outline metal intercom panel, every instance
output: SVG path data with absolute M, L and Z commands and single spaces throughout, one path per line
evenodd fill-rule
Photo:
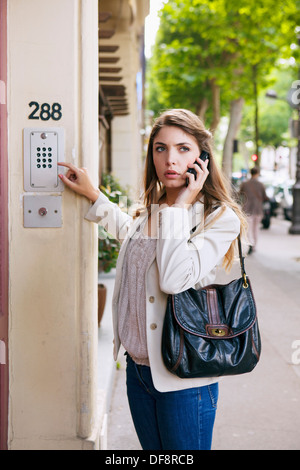
M 24 138 L 24 187 L 25 191 L 38 192 L 63 192 L 64 186 L 58 176 L 59 170 L 56 162 L 64 160 L 64 128 L 25 128 L 23 136 Z

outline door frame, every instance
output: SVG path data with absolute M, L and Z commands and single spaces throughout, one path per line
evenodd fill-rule
M 7 95 L 6 91 L 7 87 L 7 0 L 0 0 L 0 450 L 7 450 L 8 446 L 8 389 L 9 385 L 8 360 L 8 273 L 9 269 L 8 258 L 8 250 L 9 246 L 8 241 L 8 145 L 7 122 Z

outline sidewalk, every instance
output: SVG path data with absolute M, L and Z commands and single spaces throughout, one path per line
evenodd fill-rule
M 222 379 L 220 383 L 220 396 L 214 434 L 213 450 L 300 450 L 300 365 L 292 364 L 293 342 L 300 339 L 300 236 L 288 235 L 289 222 L 274 218 L 269 230 L 261 230 L 257 251 L 246 258 L 246 270 L 252 284 L 257 305 L 262 342 L 262 358 L 256 369 L 250 374 Z M 124 356 L 120 354 L 120 368 L 116 372 L 108 423 L 108 450 L 137 450 L 141 449 L 132 424 L 127 402 L 125 380 L 125 365 Z M 219 282 L 228 282 L 233 278 L 239 276 L 239 268 L 238 263 L 229 277 L 223 275 L 218 277 Z

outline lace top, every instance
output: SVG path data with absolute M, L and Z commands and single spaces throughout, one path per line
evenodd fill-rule
M 142 365 L 149 365 L 146 334 L 146 287 L 145 283 L 147 270 L 153 258 L 156 247 L 156 239 L 140 235 L 140 237 L 131 239 L 128 244 L 124 261 L 118 308 L 118 329 L 121 342 L 125 349 L 135 362 Z

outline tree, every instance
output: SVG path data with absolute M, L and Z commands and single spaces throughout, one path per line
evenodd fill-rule
M 252 101 L 254 108 L 254 132 L 255 150 L 259 158 L 256 164 L 260 163 L 259 142 L 259 100 L 258 102 L 259 91 L 267 84 L 266 76 L 275 65 L 280 55 L 283 56 L 290 56 L 290 51 L 289 46 L 295 39 L 295 29 L 297 25 L 297 7 L 296 3 L 274 2 L 274 0 L 263 0 L 246 2 L 242 0 L 237 7 L 235 11 L 236 24 L 237 28 L 237 41 L 243 52 L 238 58 L 240 65 L 243 69 L 250 79 L 249 84 L 253 91 L 251 99 L 246 101 Z M 224 147 L 223 160 L 223 168 L 228 170 L 231 165 L 232 153 L 228 151 L 228 148 Z M 241 96 L 245 96 L 240 89 Z
M 275 64 L 279 54 L 289 54 L 289 46 L 293 40 L 297 14 L 297 4 L 279 0 L 211 0 L 170 0 L 161 11 L 161 25 L 154 49 L 149 76 L 149 105 L 156 111 L 171 107 L 187 107 L 209 121 L 211 129 L 216 130 L 220 117 L 220 107 L 232 116 L 229 126 L 223 154 L 223 168 L 228 175 L 231 167 L 233 140 L 238 132 L 241 116 L 241 106 L 244 101 L 249 102 L 265 83 L 265 78 Z
M 231 56 L 230 45 L 222 50 L 221 44 L 226 44 L 229 32 L 225 33 L 224 22 L 224 11 L 217 8 L 212 8 L 212 4 L 220 3 L 220 0 L 216 2 L 209 2 L 170 0 L 164 7 L 161 13 L 161 24 L 154 50 L 153 58 L 150 63 L 150 74 L 149 79 L 150 83 L 149 104 L 156 111 L 168 107 L 187 107 L 200 115 L 203 119 L 207 117 L 210 122 L 210 130 L 216 130 L 220 118 L 220 89 L 227 83 Z M 208 108 L 209 102 L 212 105 Z
M 266 90 L 262 90 L 258 99 L 258 104 L 260 112 L 259 129 L 259 146 L 270 146 L 277 147 L 284 144 L 287 140 L 289 121 L 293 114 L 293 110 L 285 100 L 286 96 L 291 84 L 297 77 L 297 71 L 296 67 L 294 68 L 283 66 L 273 70 L 269 77 L 270 84 L 272 88 L 276 93 L 279 98 L 275 100 L 270 98 L 266 97 Z M 244 115 L 241 128 L 241 138 L 245 141 L 253 139 L 254 129 L 253 106 L 247 105 L 244 109 Z

